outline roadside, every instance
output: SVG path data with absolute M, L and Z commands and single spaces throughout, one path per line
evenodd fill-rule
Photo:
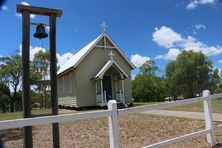
M 151 110 L 153 111 L 142 112 L 146 114 L 157 115 L 168 116 L 173 117 L 177 117 L 184 118 L 195 119 L 204 120 L 204 113 L 202 112 L 196 112 L 182 111 L 178 111 L 162 110 Z M 213 113 L 213 120 L 215 121 L 222 122 L 222 114 L 217 113 Z

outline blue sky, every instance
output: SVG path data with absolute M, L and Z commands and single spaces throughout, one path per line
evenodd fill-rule
M 0 14 L 0 30 L 1 34 L 0 41 L 0 56 L 8 56 L 15 50 L 20 48 L 21 40 L 21 17 L 16 12 L 16 4 L 21 4 L 63 9 L 63 16 L 57 20 L 57 50 L 60 61 L 64 62 L 72 53 L 76 52 L 94 39 L 102 33 L 100 25 L 104 20 L 108 26 L 107 32 L 128 57 L 136 66 L 140 66 L 145 60 L 150 59 L 154 60 L 160 68 L 160 74 L 164 74 L 165 65 L 171 60 L 175 59 L 178 54 L 183 50 L 190 50 L 191 48 L 197 51 L 202 51 L 206 54 L 213 51 L 215 51 L 207 56 L 212 60 L 215 67 L 222 68 L 222 2 L 219 0 L 188 0 L 184 1 L 180 0 L 118 0 L 50 0 L 28 0 L 24 1 L 16 0 L 8 1 L 2 7 Z M 42 42 L 32 37 L 31 40 L 32 54 L 41 49 Z M 32 16 L 31 22 L 40 22 L 48 23 L 47 17 Z M 48 38 L 43 41 L 45 49 L 48 49 Z M 35 27 L 31 25 L 31 36 L 35 31 Z M 137 73 L 137 70 L 132 73 Z

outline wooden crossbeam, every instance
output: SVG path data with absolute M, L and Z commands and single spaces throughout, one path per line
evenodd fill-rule
M 31 85 L 50 85 L 51 83 L 51 81 L 49 80 L 38 80 L 36 81 L 31 81 Z
M 53 114 L 48 113 L 44 114 L 33 114 L 32 113 L 31 118 L 38 117 L 53 116 L 51 115 Z
M 54 14 L 55 15 L 57 16 L 55 17 L 60 17 L 62 15 L 63 11 L 58 9 L 43 8 L 41 7 L 31 6 L 19 5 L 18 3 L 17 8 L 17 13 L 22 13 L 24 11 L 28 11 L 31 13 L 29 14 L 44 15 L 49 16 Z

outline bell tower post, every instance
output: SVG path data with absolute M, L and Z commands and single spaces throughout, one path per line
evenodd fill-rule
M 51 81 L 50 79 L 51 93 L 52 115 L 58 115 L 58 107 L 57 86 L 57 78 L 56 51 L 56 17 L 60 17 L 62 14 L 62 10 L 37 7 L 31 6 L 17 5 L 17 11 L 18 13 L 22 13 L 22 87 L 23 109 L 23 117 L 25 118 L 29 118 L 33 117 L 31 113 L 30 94 L 30 65 L 29 61 L 30 57 L 30 14 L 40 15 L 47 16 L 49 17 L 50 35 L 50 75 Z M 32 148 L 33 146 L 32 131 L 32 127 L 30 126 L 26 126 L 28 127 L 24 127 L 24 148 Z M 54 148 L 58 148 L 60 147 L 59 136 L 59 124 L 57 123 L 53 123 L 52 126 L 53 142 L 53 146 Z

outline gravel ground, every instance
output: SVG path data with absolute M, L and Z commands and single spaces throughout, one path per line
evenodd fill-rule
M 134 148 L 141 147 L 147 145 L 178 136 L 197 131 L 204 128 L 204 122 L 199 120 L 186 119 L 182 118 L 167 117 L 150 115 L 142 114 L 135 114 L 131 115 L 119 117 L 119 131 L 120 147 L 125 148 Z M 60 123 L 60 143 L 62 148 L 104 148 L 109 147 L 108 126 L 108 118 L 99 118 L 97 119 L 85 120 L 73 122 Z M 51 125 L 44 125 L 42 126 L 37 126 L 33 128 L 33 143 L 35 148 L 52 148 L 52 138 Z M 3 139 L 7 148 L 23 148 L 22 129 L 11 129 L 13 130 L 0 131 L 0 135 Z M 201 137 L 193 140 L 189 140 L 178 143 L 174 145 L 166 146 L 169 147 L 189 148 L 196 147 L 194 148 L 210 147 L 207 143 L 205 137 Z M 222 133 L 217 133 L 217 137 L 218 141 L 222 142 Z

